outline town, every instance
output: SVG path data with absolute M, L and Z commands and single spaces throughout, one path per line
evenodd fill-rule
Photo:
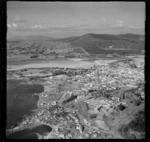
M 31 116 L 26 116 L 20 123 L 17 127 L 13 129 L 15 131 L 44 124 L 52 127 L 53 131 L 41 137 L 44 139 L 55 138 L 127 138 L 131 139 L 137 137 L 135 138 L 140 138 L 144 136 L 144 132 L 139 132 L 135 131 L 130 128 L 133 134 L 129 134 L 124 133 L 123 126 L 128 125 L 134 121 L 136 114 L 141 111 L 144 111 L 144 101 L 145 97 L 144 90 L 144 63 L 136 64 L 133 59 L 127 59 L 123 60 L 112 62 L 106 65 L 95 66 L 89 69 L 85 69 L 53 68 L 27 69 L 17 70 L 15 75 L 14 71 L 13 74 L 16 79 L 16 77 L 24 79 L 26 83 L 33 83 L 33 84 L 38 82 L 43 83 L 44 87 L 44 92 L 37 94 L 33 94 L 39 96 L 38 107 Z M 35 76 L 31 75 L 35 70 L 36 72 Z M 137 127 L 135 123 L 135 127 Z M 39 72 L 38 74 L 37 69 Z
M 146 36 L 145 30 L 146 12 L 145 8 L 147 3 L 141 2 L 96 2 L 92 1 L 88 2 L 32 2 L 10 1 L 6 3 L 7 7 L 7 19 L 4 28 L 7 32 L 7 41 L 2 39 L 6 44 L 7 48 L 2 47 L 2 50 L 7 49 L 6 55 L 7 59 L 7 89 L 1 87 L 6 93 L 6 117 L 2 122 L 6 127 L 6 139 L 145 139 L 148 131 L 145 127 L 145 73 L 145 60 L 147 57 L 145 48 Z M 5 54 L 1 52 L 5 60 Z M 4 69 L 6 62 L 1 68 Z M 4 80 L 2 85 L 5 85 Z

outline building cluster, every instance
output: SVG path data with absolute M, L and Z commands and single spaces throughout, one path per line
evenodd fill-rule
M 28 118 L 21 123 L 20 126 L 34 124 L 46 124 L 55 127 L 53 133 L 59 137 L 66 138 L 73 138 L 77 137 L 88 138 L 104 138 L 108 137 L 114 138 L 115 134 L 110 131 L 125 118 L 132 114 L 144 101 L 144 68 L 135 66 L 132 64 L 119 62 L 109 65 L 96 66 L 86 71 L 86 73 L 79 73 L 76 69 L 77 75 L 68 76 L 65 74 L 52 76 L 45 78 L 46 83 L 45 92 L 39 94 L 39 101 L 38 105 L 39 109 L 33 116 Z M 57 89 L 53 92 L 50 88 Z M 92 131 L 85 132 L 89 129 Z M 57 95 L 60 95 L 59 100 Z M 105 134 L 104 131 L 109 131 Z M 79 72 L 83 72 L 80 69 Z

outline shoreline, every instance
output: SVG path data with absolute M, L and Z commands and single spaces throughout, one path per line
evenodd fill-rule
M 7 63 L 7 71 L 18 70 L 28 68 L 51 68 L 55 67 L 62 68 L 90 68 L 94 66 L 95 65 L 100 64 L 104 64 L 105 61 L 106 62 L 111 62 L 119 59 L 110 59 L 106 60 L 106 59 L 104 60 L 103 58 L 91 60 L 92 59 L 82 58 L 59 58 L 57 59 L 45 59 L 39 60 L 41 59 L 33 60 L 28 60 L 18 61 L 17 59 L 16 63 L 14 60 L 12 63 Z M 134 58 L 136 60 L 143 60 L 145 56 L 126 56 L 126 58 Z M 103 63 L 99 63 L 102 61 Z
M 26 68 L 45 68 L 49 67 L 50 68 L 54 67 L 63 68 L 91 68 L 94 64 L 94 62 L 82 61 L 67 60 L 64 60 L 60 61 L 47 61 L 40 63 L 31 63 L 27 64 L 15 65 L 7 65 L 7 71 L 18 70 Z

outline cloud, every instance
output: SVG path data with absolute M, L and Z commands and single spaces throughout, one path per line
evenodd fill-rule
M 80 25 L 76 28 L 83 29 L 84 30 L 85 29 L 89 29 L 91 28 L 87 25 Z
M 17 15 L 14 19 L 15 22 L 24 22 L 22 23 L 26 22 L 26 20 L 22 18 L 21 18 L 18 16 Z
M 10 28 L 17 28 L 19 26 L 15 23 L 11 23 L 13 24 L 7 24 L 7 27 Z
M 12 28 L 11 24 L 7 24 L 8 29 L 9 28 Z
M 102 18 L 102 22 L 105 23 L 106 23 L 106 20 L 103 16 Z
M 125 26 L 124 25 L 123 21 L 120 20 L 116 22 L 116 26 L 121 27 Z
M 61 31 L 48 31 L 48 34 L 52 34 L 61 33 Z
M 12 23 L 12 26 L 16 28 L 18 25 L 16 23 Z
M 129 28 L 134 29 L 141 29 L 145 27 L 140 26 L 129 26 Z
M 30 28 L 42 28 L 42 25 L 35 25 Z
M 60 25 L 48 27 L 51 29 L 54 30 L 85 30 L 90 28 L 88 25 L 84 24 L 80 24 L 76 25 Z
M 113 27 L 117 28 L 124 27 L 125 26 L 124 22 L 121 20 L 117 20 L 114 25 L 110 26 Z

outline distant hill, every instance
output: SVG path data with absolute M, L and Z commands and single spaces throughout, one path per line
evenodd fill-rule
M 135 40 L 139 41 L 137 40 L 144 41 L 145 36 L 143 35 L 129 34 L 124 34 L 120 35 L 117 36 L 119 36 L 123 39 Z
M 143 51 L 145 46 L 145 42 L 144 39 L 145 39 L 144 35 L 128 34 L 121 34 L 117 35 L 107 34 L 96 34 L 90 33 L 80 36 L 74 36 L 66 38 L 56 39 L 43 35 L 39 35 L 13 36 L 8 38 L 7 41 L 9 43 L 15 43 L 16 45 L 21 47 L 22 44 L 24 44 L 23 46 L 28 42 L 33 42 L 35 46 L 36 45 L 38 44 L 40 45 L 36 47 L 45 48 L 61 48 L 59 49 L 63 48 L 64 45 L 62 44 L 65 44 L 65 48 L 81 48 L 85 51 L 90 54 L 109 54 L 113 53 L 122 54 L 139 54 Z M 20 45 L 17 45 L 17 42 L 23 42 L 18 44 Z
M 144 41 L 144 35 L 130 34 L 121 34 L 117 35 L 107 34 L 97 34 L 89 33 L 91 34 L 87 34 L 80 36 L 74 36 L 66 38 L 63 38 L 59 40 L 67 41 L 69 42 L 77 39 L 77 38 L 79 39 L 84 38 L 88 39 L 88 38 L 92 39 L 93 37 L 93 39 L 102 40 L 122 40 L 120 39 L 127 40 L 127 39 L 131 40 Z
M 23 41 L 28 41 L 26 40 L 31 41 L 45 41 L 54 40 L 54 38 L 42 35 L 27 35 L 25 36 L 8 36 L 7 39 L 8 42 L 12 42 Z
M 61 39 L 56 39 L 61 41 L 70 43 L 72 46 L 73 47 L 80 47 L 84 48 L 87 52 L 92 54 L 109 53 L 121 53 L 126 52 L 130 53 L 136 52 L 134 53 L 141 52 L 141 50 L 144 50 L 144 37 L 143 35 L 129 34 L 111 35 L 113 34 L 95 34 L 89 33 L 91 34 L 86 34 L 82 36 L 77 36 Z

